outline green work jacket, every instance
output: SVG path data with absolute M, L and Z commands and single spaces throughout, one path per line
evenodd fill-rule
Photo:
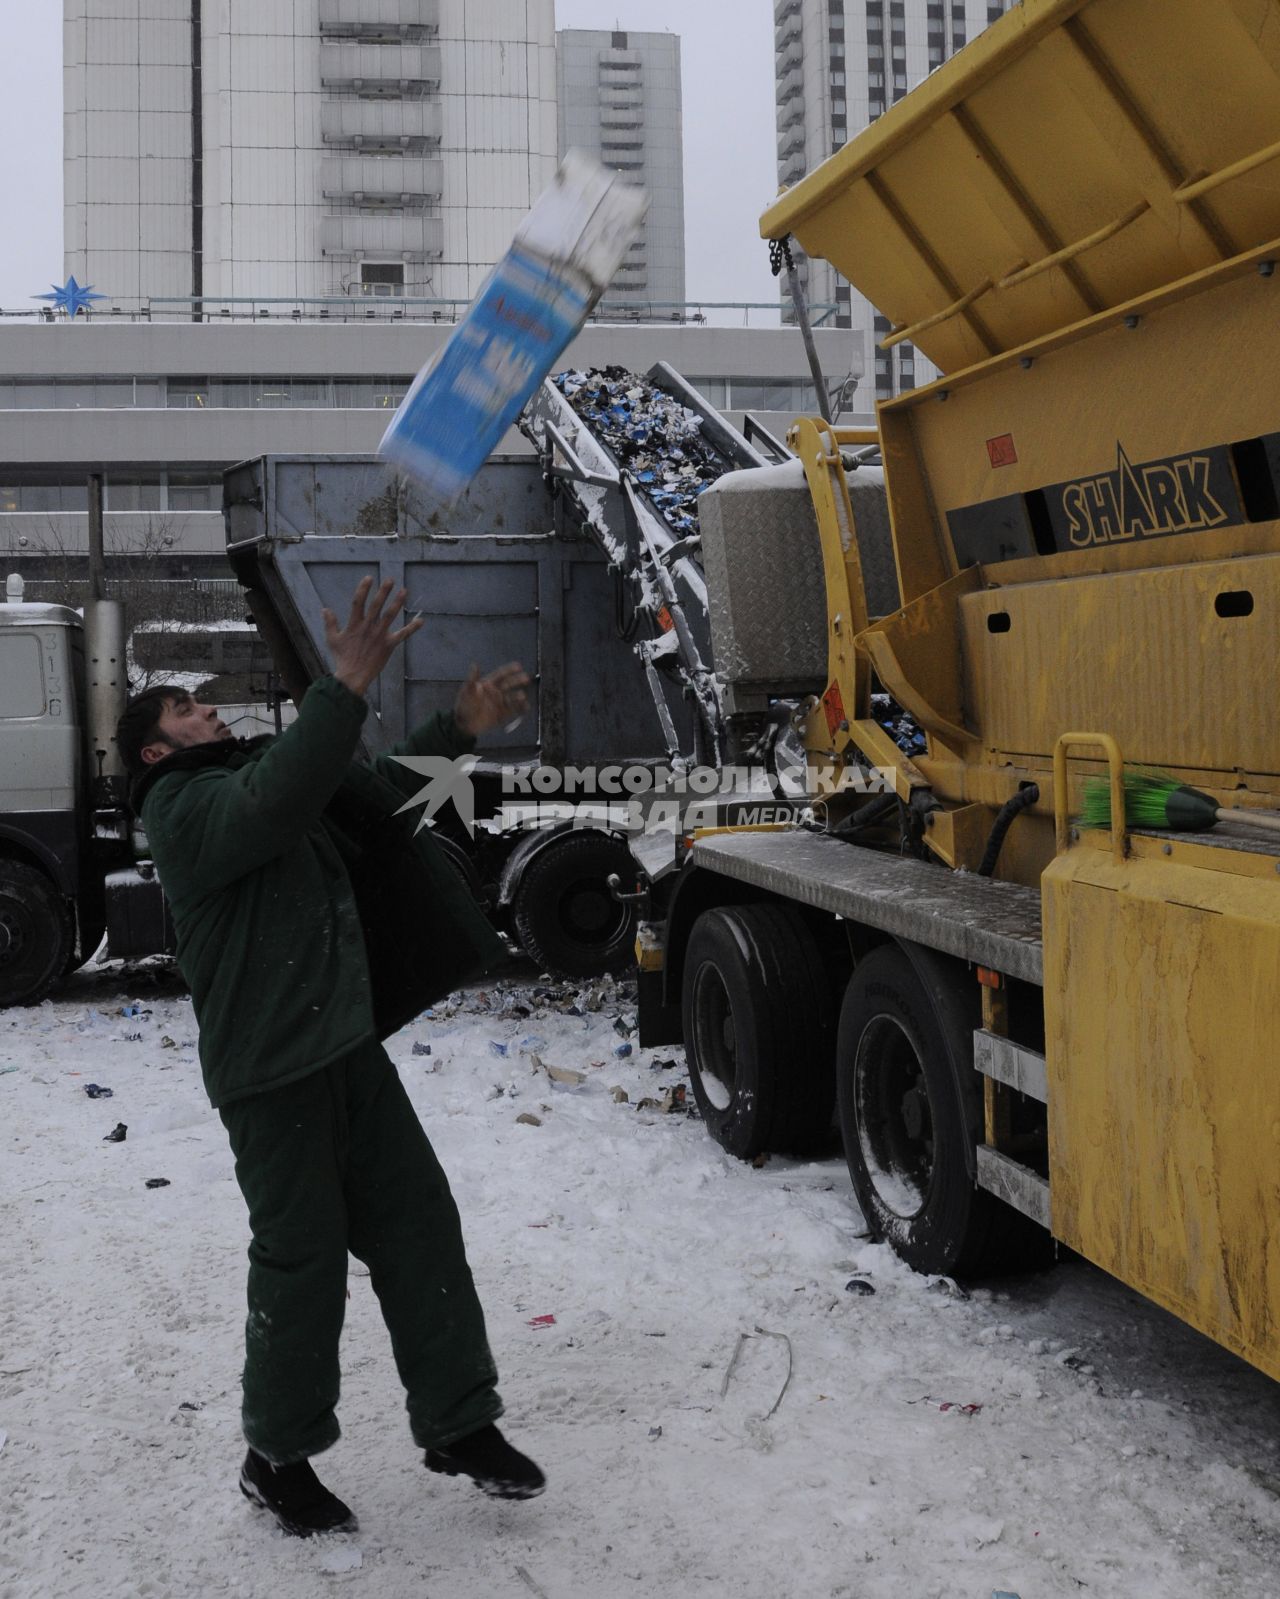
M 191 989 L 200 1035 L 200 1055 L 206 1089 L 214 1107 L 293 1081 L 324 1067 L 374 1037 L 385 1038 L 442 995 L 504 959 L 505 949 L 459 874 L 412 810 L 394 815 L 424 780 L 390 758 L 398 754 L 455 757 L 471 747 L 450 714 L 439 714 L 368 765 L 353 760 L 367 705 L 330 676 L 310 685 L 294 723 L 279 737 L 211 743 L 175 752 L 147 770 L 133 795 L 173 917 L 179 965 Z

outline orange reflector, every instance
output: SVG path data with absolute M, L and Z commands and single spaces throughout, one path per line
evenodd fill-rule
M 980 966 L 977 969 L 977 980 L 983 986 L 994 989 L 1002 988 L 1004 981 L 1002 973 Z

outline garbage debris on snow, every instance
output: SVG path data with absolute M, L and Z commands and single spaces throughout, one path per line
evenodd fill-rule
M 150 1189 L 163 1188 L 161 1187 L 170 1186 L 170 1180 L 162 1177 L 154 1177 L 146 1180 L 145 1186 Z
M 966 1403 L 948 1400 L 938 1400 L 936 1396 L 922 1395 L 919 1399 L 906 1401 L 909 1405 L 923 1404 L 937 1408 L 938 1412 L 960 1415 L 970 1419 L 980 1414 L 984 1407 L 981 1402 Z
M 94 1099 L 113 1097 L 114 1089 L 94 1083 L 84 1084 L 84 1092 L 89 1098 Z
M 127 1134 L 127 1125 L 121 1122 L 116 1124 L 115 1128 L 111 1132 L 104 1136 L 103 1141 L 117 1143 L 125 1141 Z
M 575 1069 L 546 1065 L 535 1055 L 534 1060 L 538 1068 L 545 1072 L 554 1084 L 570 1087 L 577 1087 L 586 1081 L 586 1074 Z
M 681 1083 L 672 1086 L 665 1090 L 660 1099 L 649 1097 L 642 1098 L 637 1104 L 636 1110 L 655 1110 L 662 1114 L 667 1115 L 679 1112 L 688 1113 L 691 1108 L 688 1103 L 685 1085 Z M 624 1093 L 622 1103 L 627 1098 Z

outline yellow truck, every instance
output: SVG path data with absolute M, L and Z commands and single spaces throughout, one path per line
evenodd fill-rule
M 911 340 L 946 376 L 881 405 L 873 435 L 800 419 L 788 439 L 800 465 L 730 474 L 701 498 L 702 531 L 727 709 L 751 708 L 795 605 L 821 654 L 788 669 L 811 776 L 828 779 L 807 825 L 703 831 L 679 870 L 654 887 L 639 946 L 645 1036 L 684 1040 L 694 1094 L 711 1133 L 737 1155 L 811 1147 L 837 1119 L 856 1193 L 871 1227 L 920 1270 L 950 1274 L 1005 1268 L 1062 1242 L 1280 1379 L 1280 839 L 1261 824 L 1280 804 L 1280 275 L 1280 0 L 1025 0 L 768 210 L 760 231 L 830 261 L 893 323 L 885 343 Z M 1155 768 L 1208 794 L 1229 815 L 1198 833 L 1126 825 L 1120 779 L 1129 767 Z M 880 445 L 898 588 L 896 608 L 869 608 L 860 553 L 860 454 Z M 907 755 L 873 712 L 874 692 L 886 692 L 925 734 L 923 752 Z M 1078 824 L 1087 778 L 1111 780 L 1112 825 Z M 780 639 L 754 623 L 763 575 Z M 889 793 L 859 793 L 873 768 L 886 775 Z

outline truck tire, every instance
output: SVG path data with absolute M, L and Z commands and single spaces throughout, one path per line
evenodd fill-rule
M 838 1117 L 852 1183 L 868 1227 L 918 1272 L 975 1277 L 1011 1271 L 1049 1257 L 1049 1234 L 974 1184 L 970 1160 L 981 1129 L 981 1083 L 972 1065 L 973 1028 L 980 1024 L 972 999 L 940 969 L 936 982 L 927 983 L 909 956 L 896 944 L 873 949 L 858 965 L 848 985 L 840 1015 L 836 1059 Z
M 830 1137 L 834 1092 L 834 1008 L 822 953 L 808 925 L 794 908 L 780 904 L 751 904 L 706 910 L 693 925 L 685 958 L 682 990 L 683 1030 L 691 1089 L 709 1133 L 731 1154 L 749 1160 L 767 1151 L 809 1153 Z
M 629 849 L 621 839 L 596 830 L 578 830 L 563 834 L 535 855 L 524 870 L 512 900 L 512 923 L 521 948 L 543 969 L 557 976 L 586 978 L 624 971 L 634 963 L 635 915 L 632 904 L 615 901 L 608 886 L 609 875 L 618 874 L 625 884 L 636 870 Z
M 69 904 L 42 871 L 21 862 L 0 859 L 0 1007 L 38 1004 L 64 973 L 73 945 L 73 921 Z

